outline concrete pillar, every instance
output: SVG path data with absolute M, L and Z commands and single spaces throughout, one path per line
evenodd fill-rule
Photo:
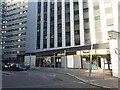
M 50 0 L 48 0 L 48 4 L 47 9 L 48 12 L 47 17 L 47 48 L 50 48 L 50 13 L 49 15 L 50 11 Z
M 42 0 L 41 3 L 41 30 L 40 35 L 41 33 L 40 38 L 40 49 L 43 49 L 43 27 L 44 21 L 43 23 L 44 19 L 44 0 Z
M 54 2 L 54 47 L 57 48 L 57 44 L 58 42 L 57 39 L 58 41 L 57 37 L 58 39 L 57 32 L 57 2 Z
M 119 57 L 117 53 L 116 55 L 116 51 L 115 51 L 118 46 L 118 43 L 116 39 L 111 39 L 109 40 L 110 50 L 111 59 L 112 67 L 112 73 L 114 77 L 118 77 L 118 65 Z
M 71 34 L 70 32 L 71 36 L 70 34 L 71 38 L 71 46 L 74 46 L 75 42 L 74 37 L 74 15 L 73 4 L 73 0 L 70 0 L 70 30 Z
M 65 35 L 65 0 L 62 0 L 62 46 L 65 47 L 66 46 Z

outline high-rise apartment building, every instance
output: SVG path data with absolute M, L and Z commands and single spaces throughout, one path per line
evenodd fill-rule
M 2 37 L 1 39 L 2 35 L 2 30 L 1 32 L 2 28 L 2 1 L 0 1 L 0 62 L 2 59 L 2 46 L 1 41 L 2 43 Z
M 5 18 L 5 4 L 4 0 L 1 0 L 0 3 L 0 62 L 2 59 L 2 29 L 3 25 L 2 22 Z
M 64 65 L 66 65 L 64 61 L 67 59 L 67 67 L 74 68 L 88 68 L 89 66 L 90 58 L 90 54 L 91 52 L 93 56 L 92 60 L 93 59 L 94 68 L 103 68 L 104 66 L 103 62 L 105 62 L 105 68 L 108 69 L 112 69 L 112 65 L 111 63 L 109 41 L 108 37 L 109 37 L 108 31 L 114 31 L 118 32 L 118 21 L 116 17 L 118 17 L 118 1 L 116 0 L 62 0 L 57 2 L 56 0 L 39 0 L 35 2 L 29 2 L 28 5 L 29 5 L 28 10 L 27 36 L 26 45 L 26 54 L 28 54 L 26 59 L 28 59 L 29 54 L 31 60 L 31 55 L 35 54 L 36 58 L 36 62 L 32 61 L 37 65 L 39 64 L 43 66 L 47 60 L 51 62 L 51 65 L 59 66 L 64 67 Z M 64 55 L 68 55 L 66 59 L 65 60 Z M 92 46 L 94 47 L 89 47 Z
M 1 38 L 2 37 L 2 1 L 0 1 L 0 68 L 2 67 L 1 62 L 2 62 L 2 43 L 1 43 L 2 42 L 2 38 Z M 2 76 L 0 77 L 0 82 L 2 82 Z M 0 89 L 2 89 L 2 83 L 0 83 L 0 86 L 1 88 Z M 1 70 L 1 69 L 0 69 Z
M 3 31 L 2 29 L 3 38 L 2 36 L 3 42 L 2 40 L 3 48 L 3 58 L 4 62 L 7 61 L 17 61 L 15 62 L 20 61 L 20 63 L 23 59 L 23 55 L 25 54 L 25 46 L 26 34 L 27 26 L 26 28 L 27 20 L 27 9 L 28 7 L 27 0 L 7 0 L 5 1 L 6 7 L 5 16 L 5 20 L 3 20 L 3 27 L 2 25 Z

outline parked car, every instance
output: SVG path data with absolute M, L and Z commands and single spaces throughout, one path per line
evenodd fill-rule
M 7 65 L 2 65 L 2 71 L 9 70 L 9 66 Z
M 14 69 L 14 71 L 27 71 L 27 67 L 23 64 L 15 64 Z

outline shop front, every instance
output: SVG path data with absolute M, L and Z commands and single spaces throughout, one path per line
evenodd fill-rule
M 38 55 L 36 62 L 36 66 L 39 67 L 59 67 L 60 69 L 61 65 L 61 56 L 51 55 L 53 56 L 41 56 L 39 57 Z
M 92 54 L 92 69 L 106 69 L 110 70 L 111 68 L 110 54 L 108 50 L 106 49 L 95 49 L 97 50 L 93 50 L 90 52 L 90 50 L 82 50 L 81 52 L 81 56 L 82 68 L 85 69 L 89 69 L 90 65 L 90 53 L 93 53 Z

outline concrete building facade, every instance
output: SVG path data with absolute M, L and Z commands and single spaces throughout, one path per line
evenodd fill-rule
M 2 28 L 2 1 L 0 1 L 0 37 L 2 37 L 2 30 L 1 32 Z M 2 44 L 0 43 L 0 58 L 0 62 L 2 59 Z M 2 42 L 2 38 L 0 38 L 0 41 L 1 43 Z
M 27 26 L 26 28 L 27 20 L 27 10 L 28 6 L 27 4 L 27 0 L 7 0 L 5 1 L 6 7 L 5 20 L 3 20 L 3 24 L 2 28 L 3 28 L 2 32 L 3 36 L 2 37 L 3 41 L 2 39 L 3 49 L 3 61 L 5 62 L 12 61 L 19 62 L 17 61 L 22 62 L 24 54 L 25 54 L 25 46 L 26 34 Z
M 28 31 L 27 30 L 26 51 L 26 55 L 27 57 L 32 55 L 36 56 L 36 60 L 33 60 L 33 62 L 36 62 L 36 65 L 40 64 L 41 66 L 45 66 L 47 62 L 46 61 L 50 62 L 51 64 L 56 66 L 65 67 L 64 65 L 67 65 L 68 68 L 89 68 L 90 57 L 90 53 L 92 53 L 92 59 L 93 69 L 99 68 L 103 69 L 105 66 L 105 69 L 113 69 L 112 63 L 113 59 L 110 58 L 111 56 L 109 41 L 109 33 L 107 32 L 114 31 L 118 32 L 118 21 L 116 17 L 116 14 L 118 17 L 118 1 L 112 0 L 83 0 L 85 1 L 78 0 L 72 1 L 74 0 L 64 0 L 56 2 L 55 0 L 41 0 L 37 1 L 37 0 L 36 1 L 28 3 L 29 7 L 28 8 L 28 21 L 27 25 Z M 114 74 L 114 76 L 119 76 L 116 74 Z M 66 64 L 64 63 L 67 58 Z M 92 50 L 91 49 L 91 45 L 92 47 L 93 45 Z M 65 56 L 68 57 L 65 59 Z

